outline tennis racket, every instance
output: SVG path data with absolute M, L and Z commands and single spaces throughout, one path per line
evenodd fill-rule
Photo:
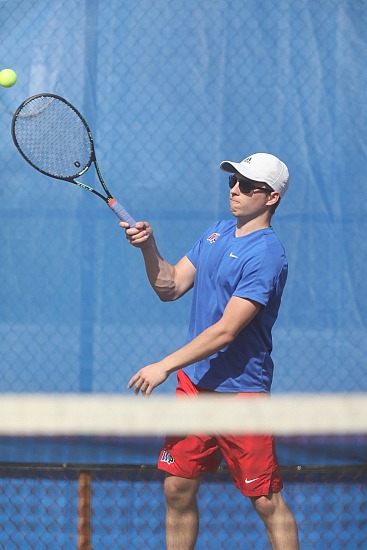
M 40 172 L 55 179 L 67 181 L 91 192 L 103 199 L 120 220 L 127 222 L 131 227 L 135 227 L 136 221 L 110 193 L 104 181 L 97 162 L 92 135 L 87 122 L 75 107 L 62 97 L 52 94 L 38 94 L 27 99 L 19 106 L 13 116 L 11 130 L 14 143 L 20 153 L 31 166 Z M 105 195 L 85 184 L 75 179 L 86 173 L 92 163 L 93 163 Z

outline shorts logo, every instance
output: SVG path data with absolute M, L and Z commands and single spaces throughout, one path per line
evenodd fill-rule
M 217 233 L 214 233 L 210 235 L 207 239 L 210 243 L 214 243 L 218 238 L 221 235 Z
M 251 483 L 259 479 L 260 478 L 256 478 L 248 480 L 246 476 L 245 483 L 247 484 Z
M 167 451 L 163 451 L 162 456 L 160 460 L 161 462 L 165 462 L 168 464 L 172 464 L 174 461 L 174 459 L 172 455 Z

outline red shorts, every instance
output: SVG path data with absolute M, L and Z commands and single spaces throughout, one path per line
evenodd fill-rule
M 190 479 L 199 477 L 205 474 L 215 473 L 224 457 L 235 484 L 244 495 L 251 497 L 266 496 L 271 492 L 275 493 L 280 491 L 283 486 L 273 436 L 269 435 L 245 435 L 221 436 L 193 435 L 179 437 L 167 436 L 158 461 L 158 468 L 164 470 L 172 475 Z M 197 396 L 208 391 L 195 386 L 183 371 L 179 371 L 177 376 L 178 382 L 176 393 L 178 397 Z M 232 395 L 219 393 L 218 399 L 225 397 L 230 399 L 257 398 L 262 397 L 266 394 L 254 393 L 236 393 Z

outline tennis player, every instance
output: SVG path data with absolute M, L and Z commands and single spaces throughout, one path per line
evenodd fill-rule
M 272 346 L 272 328 L 276 320 L 287 275 L 287 261 L 284 250 L 271 226 L 271 218 L 288 188 L 289 174 L 286 165 L 275 156 L 265 153 L 256 153 L 239 162 L 223 161 L 219 168 L 232 174 L 229 178 L 229 204 L 234 220 L 219 221 L 207 230 L 188 253 L 173 267 L 159 253 L 149 222 L 138 222 L 134 229 L 122 222 L 128 241 L 142 251 L 150 284 L 162 301 L 176 300 L 193 288 L 192 310 L 186 345 L 158 362 L 141 368 L 127 384 L 137 393 L 148 395 L 172 373 L 178 371 L 177 397 L 195 397 L 212 392 L 219 399 L 264 398 L 269 394 L 273 377 Z M 186 437 L 167 437 L 158 462 L 158 468 L 167 472 L 164 488 L 167 505 L 166 536 L 168 550 L 185 550 L 194 549 L 198 534 L 199 519 L 196 496 L 202 475 L 216 471 L 223 458 L 226 462 L 237 487 L 251 502 L 264 523 L 272 548 L 278 550 L 299 549 L 296 521 L 281 496 L 282 482 L 273 436 L 190 435 Z

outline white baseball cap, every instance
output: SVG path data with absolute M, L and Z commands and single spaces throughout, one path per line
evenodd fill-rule
M 287 166 L 275 156 L 267 153 L 256 153 L 249 156 L 239 163 L 228 161 L 222 161 L 220 165 L 221 169 L 227 172 L 237 172 L 247 178 L 254 181 L 265 183 L 270 186 L 273 190 L 278 192 L 281 198 L 283 197 L 288 188 L 289 182 L 289 172 Z

